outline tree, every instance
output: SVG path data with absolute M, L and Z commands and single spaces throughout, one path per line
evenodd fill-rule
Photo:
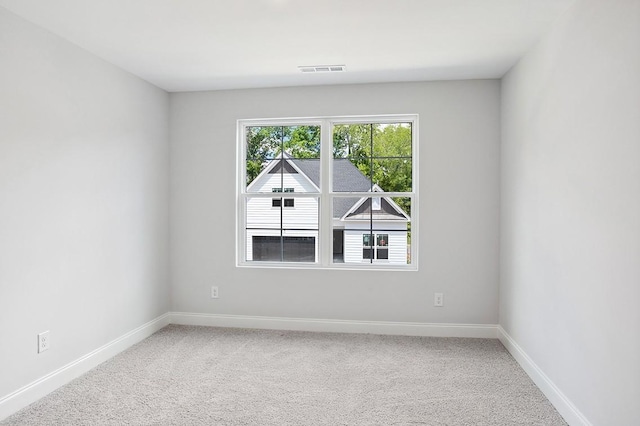
M 272 158 L 274 152 L 279 143 L 281 131 L 281 127 L 270 127 L 248 127 L 246 131 L 246 177 L 248 185 L 259 175 L 269 158 Z
M 369 150 L 371 137 L 371 124 L 346 124 L 344 125 L 338 125 L 334 126 L 333 139 L 333 158 L 339 158 L 360 159 L 366 157 Z
M 247 144 L 246 153 L 246 180 L 247 186 L 258 176 L 270 160 L 277 158 L 283 153 L 293 158 L 320 158 L 320 126 L 258 126 L 247 128 L 246 140 Z
M 300 158 L 304 159 L 315 158 L 320 158 L 320 126 L 297 126 L 295 127 L 285 127 L 283 142 L 283 148 L 286 153 L 293 158 Z

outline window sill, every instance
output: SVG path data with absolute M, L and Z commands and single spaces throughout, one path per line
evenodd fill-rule
M 324 265 L 313 263 L 308 263 L 262 262 L 244 262 L 235 264 L 237 268 L 258 269 L 274 269 L 327 270 L 346 270 L 369 271 L 375 271 L 412 272 L 418 271 L 418 265 L 395 265 L 380 263 L 377 264 L 365 263 L 336 264 Z

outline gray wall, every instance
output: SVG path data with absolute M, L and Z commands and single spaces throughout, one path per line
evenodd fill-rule
M 594 425 L 637 425 L 640 418 L 640 221 L 640 2 L 636 0 L 585 0 L 576 3 L 549 35 L 504 78 L 502 88 L 502 159 L 500 324 L 547 375 Z
M 331 319 L 496 324 L 498 308 L 499 110 L 499 80 L 338 86 L 183 93 L 171 94 L 171 254 L 172 310 L 186 312 Z M 411 272 L 257 269 L 235 268 L 235 244 L 236 120 L 246 118 L 381 114 L 417 112 L 420 116 L 420 221 L 419 272 Z M 445 308 L 433 308 L 434 291 L 445 292 Z M 210 285 L 219 285 L 220 298 L 214 301 L 210 297 Z
M 88 353 L 168 311 L 168 94 L 0 8 L 0 398 Z M 51 350 L 37 355 L 36 335 L 45 330 L 51 331 Z

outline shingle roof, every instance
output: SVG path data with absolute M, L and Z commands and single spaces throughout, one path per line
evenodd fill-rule
M 373 192 L 373 186 L 370 180 L 348 159 L 339 158 L 333 160 L 332 168 L 334 173 L 333 186 L 333 192 Z M 298 173 L 288 162 L 292 162 L 297 168 L 302 173 L 316 186 L 320 188 L 320 159 L 297 159 L 289 157 L 284 164 L 284 173 Z M 333 197 L 333 218 L 341 218 L 360 201 L 362 197 Z M 380 212 L 373 214 L 373 219 L 382 220 L 405 218 L 383 198 L 382 208 Z M 350 219 L 367 219 L 372 218 L 371 213 L 367 208 L 368 204 L 364 203 L 349 216 Z M 276 164 L 272 164 L 267 173 L 274 173 L 281 172 L 283 167 L 283 159 L 278 159 Z
M 332 169 L 333 167 L 333 192 L 365 192 L 371 190 L 372 186 L 370 180 L 348 159 L 339 158 L 333 160 Z M 316 186 L 320 186 L 320 159 L 290 159 Z
M 341 159 L 334 159 L 332 164 L 333 172 L 333 188 L 334 192 L 365 192 L 371 190 L 371 181 L 348 159 Z M 320 186 L 320 159 L 290 159 L 316 186 Z M 361 199 L 358 197 L 335 197 L 333 200 L 333 218 L 341 218 L 348 211 Z

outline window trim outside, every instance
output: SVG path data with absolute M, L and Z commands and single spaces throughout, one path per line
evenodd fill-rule
M 419 128 L 417 113 L 397 115 L 341 116 L 263 119 L 241 119 L 237 121 L 236 156 L 237 163 L 236 174 L 236 267 L 303 269 L 324 269 L 418 271 L 419 189 L 419 144 L 418 140 Z M 333 235 L 332 200 L 341 197 L 372 197 L 372 192 L 333 192 L 325 188 L 332 189 L 333 130 L 334 125 L 345 124 L 382 124 L 412 122 L 412 192 L 384 192 L 384 197 L 411 197 L 411 264 L 395 265 L 383 263 L 333 263 Z M 247 127 L 262 126 L 321 126 L 320 179 L 320 192 L 295 192 L 295 198 L 319 198 L 318 243 L 318 262 L 258 262 L 245 260 L 246 228 L 246 200 L 251 197 L 264 198 L 273 198 L 273 193 L 248 193 L 246 181 L 246 153 L 245 136 Z

